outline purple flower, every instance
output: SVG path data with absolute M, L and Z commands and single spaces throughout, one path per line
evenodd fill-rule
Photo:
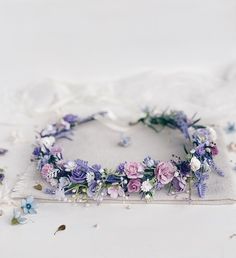
M 190 138 L 188 130 L 189 125 L 188 120 L 186 114 L 185 114 L 181 111 L 179 111 L 175 113 L 175 121 L 177 126 L 187 139 L 191 139 Z
M 63 119 L 65 121 L 71 124 L 76 124 L 74 123 L 78 122 L 79 118 L 77 115 L 69 114 L 68 114 L 64 116 Z
M 149 168 L 154 166 L 155 165 L 155 161 L 149 156 L 147 156 L 144 160 L 143 162 L 145 166 L 149 167 Z
M 205 146 L 206 145 L 203 144 L 199 145 L 196 149 L 196 154 L 199 156 L 204 156 L 206 152 L 205 150 Z
M 87 173 L 89 170 L 88 163 L 86 161 L 80 160 L 76 160 L 77 166 L 73 172 L 72 170 L 71 178 L 70 176 L 72 182 L 75 183 L 82 183 L 86 182 L 86 177 Z
M 6 176 L 2 173 L 0 173 L 0 185 L 2 183 L 5 177 Z
M 86 182 L 86 176 L 87 172 L 77 169 L 73 171 L 70 178 L 73 183 L 82 183 Z
M 158 190 L 160 190 L 165 186 L 159 182 L 157 182 L 156 189 Z
M 190 172 L 191 168 L 189 162 L 186 161 L 182 161 L 179 166 L 180 172 L 183 176 L 185 176 Z
M 39 147 L 35 147 L 33 151 L 33 155 L 38 157 L 39 155 L 40 157 L 41 152 L 41 148 Z
M 172 185 L 177 192 L 181 192 L 185 190 L 186 188 L 186 180 L 185 180 L 181 177 L 174 177 L 172 181 Z
M 121 174 L 123 174 L 125 170 L 125 166 L 126 162 L 122 163 L 120 163 L 117 168 L 117 171 Z
M 131 179 L 128 184 L 127 187 L 129 193 L 135 192 L 139 192 L 141 188 L 142 183 L 141 183 L 140 179 Z
M 102 170 L 101 165 L 97 164 L 95 164 L 89 169 L 94 173 L 95 177 L 96 180 L 100 180 L 101 178 L 101 168 Z
M 96 181 L 92 181 L 89 186 L 87 190 L 87 193 L 90 198 L 94 197 L 94 196 L 96 193 L 97 184 Z
M 156 177 L 158 181 L 159 182 L 164 185 L 167 184 L 172 181 L 172 180 L 177 169 L 176 168 L 171 162 L 161 162 L 156 166 L 155 173 Z

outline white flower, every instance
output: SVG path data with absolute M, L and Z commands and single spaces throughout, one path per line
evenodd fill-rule
M 217 139 L 217 134 L 215 130 L 211 127 L 207 127 L 208 133 L 209 131 L 209 136 L 211 140 L 211 141 L 215 142 Z
M 66 171 L 73 171 L 77 166 L 76 162 L 74 161 L 68 161 L 64 166 Z
M 144 181 L 141 186 L 141 190 L 144 192 L 149 192 L 153 187 L 149 180 L 149 179 L 145 181 Z
M 64 188 L 64 187 L 69 185 L 71 183 L 69 179 L 66 177 L 61 177 L 59 180 L 59 186 L 57 186 L 61 189 Z
M 65 130 L 69 130 L 70 128 L 70 123 L 69 123 L 63 119 L 61 120 L 61 124 Z
M 54 126 L 50 124 L 51 125 L 46 125 L 48 126 L 44 129 L 43 130 L 41 133 L 42 136 L 51 135 L 56 133 L 56 129 L 55 126 Z
M 49 184 L 50 183 L 52 187 L 56 187 L 58 184 L 58 180 L 54 178 L 52 178 L 49 180 Z
M 50 149 L 53 145 L 55 142 L 55 138 L 52 136 L 48 136 L 50 137 L 44 137 L 39 140 L 39 143 L 41 147 L 41 150 L 44 152 L 46 152 L 46 149 Z
M 194 156 L 193 156 L 190 162 L 191 170 L 195 172 L 200 169 L 201 165 L 201 162 Z
M 86 175 L 86 179 L 88 184 L 92 181 L 94 180 L 95 176 L 94 172 L 88 172 Z

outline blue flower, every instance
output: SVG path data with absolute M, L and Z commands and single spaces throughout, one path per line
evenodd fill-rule
M 226 132 L 229 133 L 235 133 L 236 131 L 236 127 L 235 123 L 229 122 L 228 121 L 227 127 L 225 129 Z
M 128 147 L 131 143 L 131 138 L 129 136 L 121 135 L 121 138 L 119 142 L 118 143 L 119 146 L 124 147 Z
M 11 221 L 11 224 L 14 225 L 23 224 L 25 223 L 27 219 L 21 215 L 20 211 L 16 209 L 14 209 L 13 212 L 13 217 Z
M 106 180 L 106 183 L 111 183 L 111 184 L 120 182 L 121 180 L 120 176 L 115 175 L 111 174 L 110 176 L 109 174 Z
M 31 196 L 27 197 L 27 198 L 22 200 L 21 203 L 21 207 L 25 215 L 26 214 L 35 214 L 37 213 L 36 208 L 37 207 L 36 202 L 35 202 L 33 197 Z

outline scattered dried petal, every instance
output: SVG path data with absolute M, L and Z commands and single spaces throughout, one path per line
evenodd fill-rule
M 94 224 L 93 227 L 98 229 L 99 227 L 99 225 L 98 224 Z
M 230 234 L 230 239 L 231 239 L 235 237 L 236 237 L 236 233 L 235 233 L 231 235 Z
M 64 231 L 66 228 L 66 226 L 64 225 L 60 225 L 56 231 L 55 231 L 54 235 L 56 235 L 56 233 L 60 231 Z
M 42 185 L 40 184 L 36 184 L 38 185 L 34 185 L 33 188 L 37 190 L 42 191 Z
M 8 150 L 3 148 L 0 148 L 0 155 L 2 155 L 7 154 L 5 153 L 9 151 Z
M 232 142 L 228 145 L 228 150 L 232 152 L 236 152 L 236 143 Z

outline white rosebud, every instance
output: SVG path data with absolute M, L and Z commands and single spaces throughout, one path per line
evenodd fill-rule
M 190 162 L 191 170 L 195 172 L 200 169 L 201 165 L 201 162 L 194 156 L 193 156 Z
M 217 140 L 217 134 L 215 130 L 211 127 L 207 127 L 207 129 L 209 133 L 210 140 L 214 142 Z
M 50 149 L 53 145 L 55 142 L 55 138 L 52 136 L 48 137 L 44 137 L 40 139 L 40 143 L 39 141 L 42 151 L 45 151 L 45 148 Z

